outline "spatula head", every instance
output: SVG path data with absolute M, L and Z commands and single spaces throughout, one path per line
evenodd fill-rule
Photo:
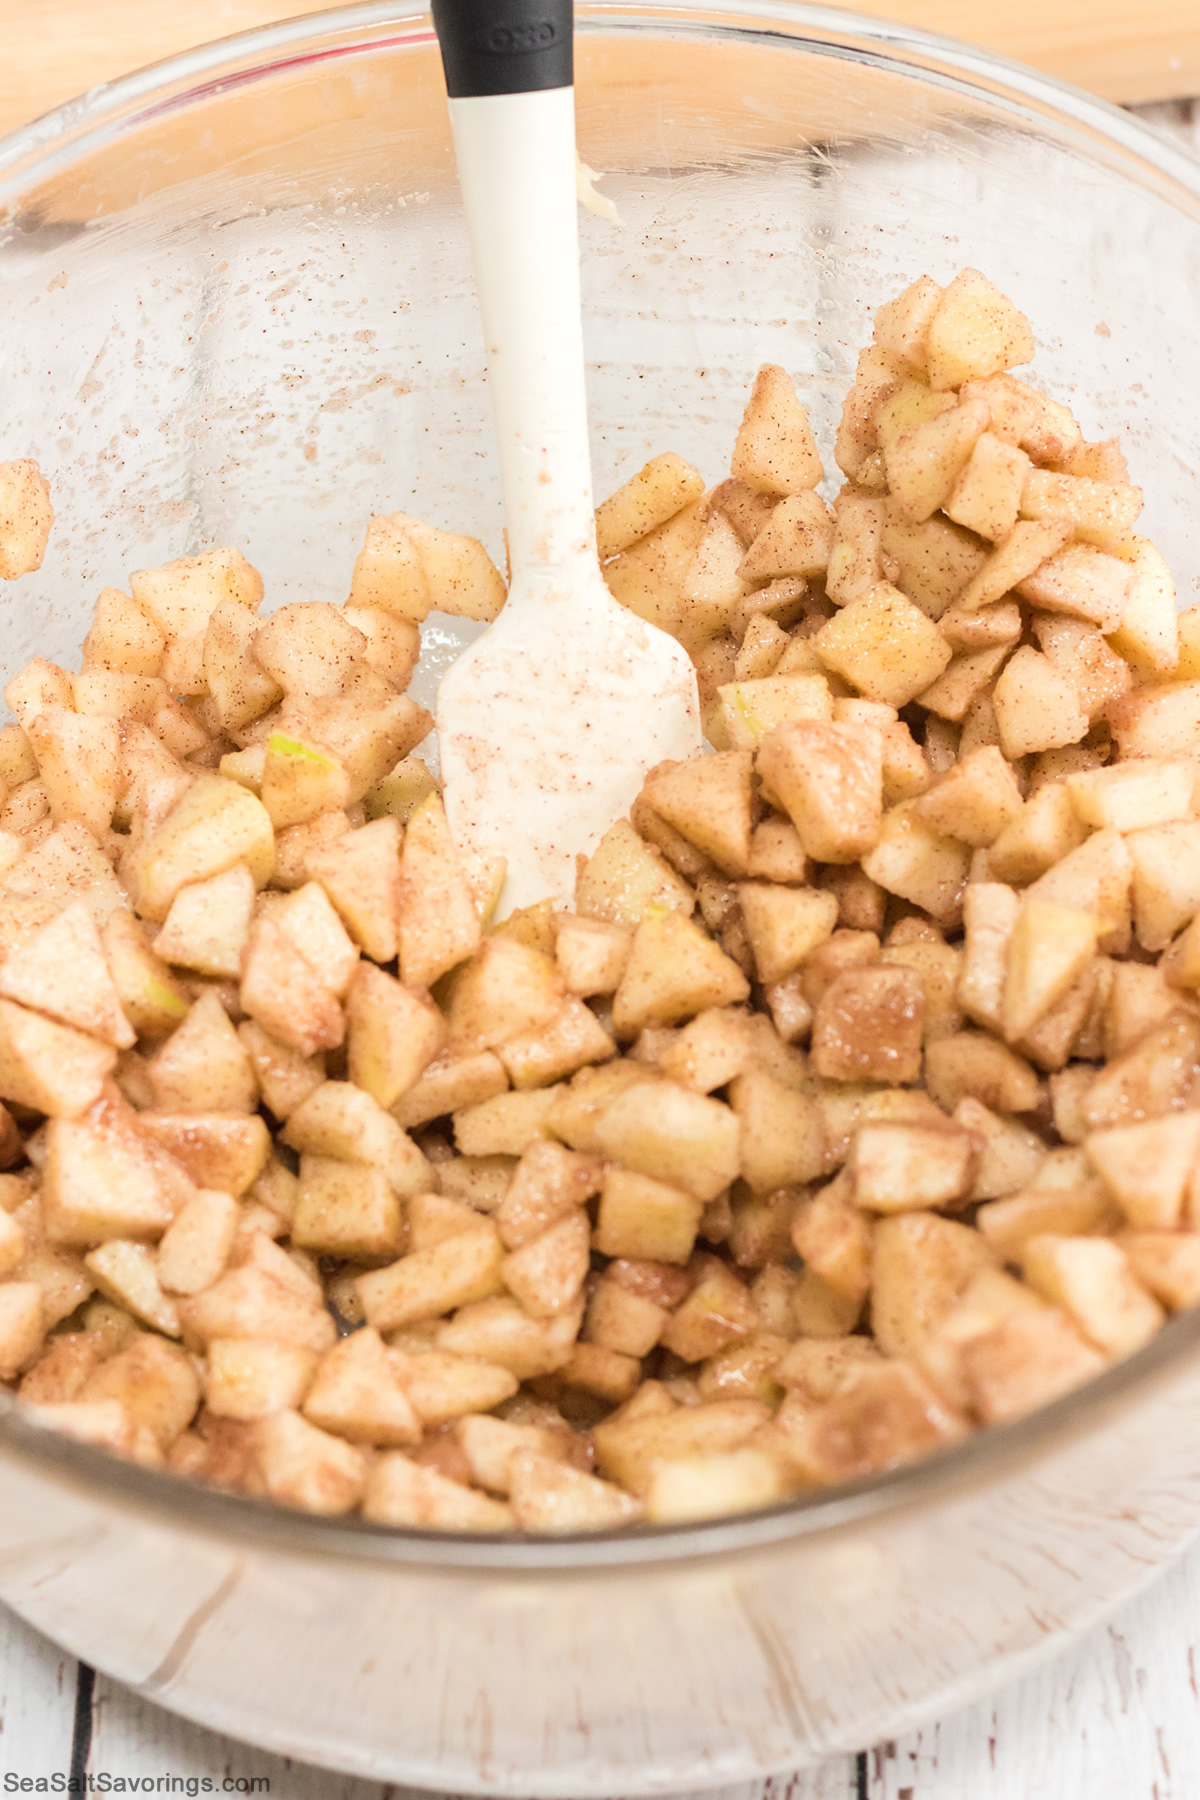
M 695 672 L 686 651 L 672 639 L 614 603 L 596 567 L 577 589 L 554 605 L 507 612 L 446 674 L 438 696 L 437 721 L 448 818 L 461 852 L 484 863 L 505 859 L 507 873 L 499 914 L 551 897 L 565 903 L 574 893 L 577 856 L 590 854 L 608 827 L 629 811 L 651 766 L 696 755 L 702 746 Z

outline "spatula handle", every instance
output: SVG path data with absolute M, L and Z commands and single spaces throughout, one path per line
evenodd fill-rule
M 450 99 L 526 93 L 573 86 L 573 0 L 433 0 L 433 13 Z
M 514 600 L 529 586 L 522 578 L 570 568 L 595 552 L 580 300 L 571 6 L 564 0 L 435 0 L 434 15 L 442 50 L 461 188 L 480 304 L 499 452 Z

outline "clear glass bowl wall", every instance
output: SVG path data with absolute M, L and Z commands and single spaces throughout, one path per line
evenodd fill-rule
M 0 1415 L 0 1596 L 73 1651 L 193 1718 L 294 1755 L 415 1785 L 545 1796 L 651 1793 L 744 1778 L 878 1739 L 981 1692 L 1078 1631 L 1144 1582 L 1200 1525 L 1200 1482 L 1188 1432 L 1200 1392 L 1196 1320 L 1185 1319 L 1088 1392 L 934 1460 L 755 1520 L 583 1545 L 472 1544 L 292 1518 L 118 1465 Z M 199 52 L 87 97 L 0 146 L 0 456 L 36 455 L 51 479 L 58 519 L 42 572 L 0 593 L 0 676 L 39 652 L 72 665 L 99 587 L 213 542 L 239 544 L 266 576 L 268 601 L 343 599 L 368 514 L 401 507 L 500 547 L 500 517 L 478 329 L 435 45 L 426 19 L 372 6 L 283 25 Z M 1200 578 L 1200 333 L 1200 170 L 1118 112 L 981 54 L 844 14 L 746 0 L 699 7 L 667 3 L 579 8 L 579 146 L 621 211 L 621 227 L 582 217 L 590 402 L 598 493 L 668 447 L 720 478 L 756 365 L 786 364 L 811 407 L 829 469 L 836 418 L 875 307 L 915 276 L 978 265 L 1031 316 L 1039 339 L 1037 380 L 1073 404 L 1088 436 L 1120 434 L 1186 605 Z M 433 618 L 421 698 L 463 638 L 451 621 Z

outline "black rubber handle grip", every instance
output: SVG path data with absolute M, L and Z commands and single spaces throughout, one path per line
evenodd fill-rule
M 573 0 L 432 0 L 432 10 L 443 62 L 450 98 L 524 93 L 573 85 Z

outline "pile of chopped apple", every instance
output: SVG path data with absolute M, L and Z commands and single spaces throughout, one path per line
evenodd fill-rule
M 494 923 L 494 882 L 473 885 L 456 854 L 433 776 L 414 753 L 431 720 L 405 693 L 429 611 L 494 618 L 505 586 L 480 544 L 400 515 L 373 519 L 344 605 L 290 604 L 261 619 L 262 581 L 236 550 L 215 549 L 103 591 L 74 675 L 38 658 L 9 684 L 0 759 L 0 1379 L 37 1421 L 154 1467 L 312 1511 L 445 1529 L 558 1531 L 719 1516 L 885 1469 L 1061 1397 L 1200 1300 L 1200 611 L 1176 617 L 1170 572 L 1135 524 L 1142 503 L 1116 442 L 1087 443 L 1068 409 L 1007 373 L 1034 354 L 1028 321 L 970 269 L 943 288 L 924 277 L 881 310 L 846 403 L 835 454 L 846 482 L 830 509 L 808 417 L 784 370 L 760 370 L 724 481 L 711 490 L 681 457 L 659 456 L 598 510 L 598 540 L 613 594 L 684 642 L 696 663 L 713 754 L 652 770 L 633 809 L 580 865 L 574 912 L 543 903 Z M 0 576 L 38 567 L 53 514 L 36 464 L 0 466 Z

